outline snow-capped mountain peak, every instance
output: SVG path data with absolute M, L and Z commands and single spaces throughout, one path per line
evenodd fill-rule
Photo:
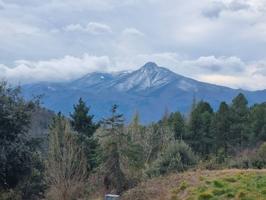
M 155 89 L 162 86 L 167 84 L 177 78 L 176 74 L 164 68 L 157 66 L 157 64 L 152 62 L 148 62 L 143 66 L 140 69 L 128 74 L 113 84 L 112 86 L 114 86 L 120 91 L 144 91 L 148 89 Z
M 159 67 L 156 63 L 152 62 L 147 62 L 145 65 L 140 68 L 140 69 L 142 72 L 149 71 L 150 72 L 157 71 Z
M 178 110 L 184 112 L 188 112 L 191 108 L 191 104 L 195 96 L 199 100 L 208 100 L 216 109 L 219 105 L 220 101 L 230 102 L 233 97 L 237 95 L 240 91 L 224 87 L 201 82 L 176 74 L 166 68 L 157 66 L 155 63 L 149 62 L 139 69 L 131 72 L 105 73 L 96 72 L 88 74 L 81 78 L 71 82 L 61 83 L 37 83 L 25 85 L 22 88 L 24 96 L 29 99 L 33 96 L 44 95 L 42 100 L 47 108 L 57 111 L 61 111 L 66 114 L 72 111 L 73 105 L 81 96 L 92 108 L 92 113 L 99 119 L 109 114 L 109 108 L 114 104 L 120 105 L 121 112 L 124 113 L 126 118 L 130 119 L 133 113 L 137 110 L 140 112 L 143 122 L 149 122 L 160 119 L 167 107 L 170 111 L 174 111 Z M 250 92 L 241 90 L 249 99 L 251 104 L 255 102 L 258 103 L 266 100 L 266 91 Z

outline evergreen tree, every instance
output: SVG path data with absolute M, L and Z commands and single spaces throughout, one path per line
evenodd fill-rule
M 19 182 L 24 177 L 30 174 L 30 166 L 31 154 L 29 146 L 27 144 L 27 129 L 29 128 L 30 118 L 30 113 L 32 109 L 31 105 L 27 103 L 21 98 L 19 96 L 19 89 L 12 90 L 11 88 L 7 88 L 7 84 L 3 83 L 0 86 L 0 152 L 0 186 L 3 188 L 14 188 Z
M 78 104 L 74 106 L 74 111 L 71 115 L 70 113 L 71 119 L 71 124 L 74 130 L 78 132 L 78 140 L 79 144 L 83 146 L 87 160 L 87 167 L 88 171 L 92 170 L 98 166 L 99 164 L 99 146 L 98 141 L 94 136 L 95 131 L 96 131 L 99 126 L 99 125 L 93 122 L 94 115 L 89 115 L 89 112 L 90 108 L 86 106 L 86 103 L 80 97 Z
M 143 127 L 141 126 L 140 121 L 140 117 L 138 112 L 136 112 L 133 117 L 131 122 L 128 127 L 128 131 L 130 136 L 132 140 L 132 141 L 137 142 L 141 142 L 142 138 Z
M 168 123 L 172 130 L 173 130 L 174 134 L 174 136 L 175 140 L 183 140 L 183 138 L 185 135 L 185 122 L 184 118 L 180 112 L 173 112 L 175 113 L 171 113 L 168 119 Z
M 21 190 L 21 199 L 31 199 L 38 198 L 41 194 L 43 188 L 41 188 L 41 182 L 42 178 L 38 175 L 41 175 L 42 164 L 40 158 L 37 148 L 32 139 L 28 133 L 31 119 L 31 115 L 35 108 L 35 102 L 27 102 L 21 97 L 19 88 L 9 88 L 6 83 L 0 83 L 0 190 L 18 189 Z M 33 179 L 33 175 L 40 183 L 36 183 Z M 34 189 L 32 188 L 33 184 L 36 184 Z
M 252 107 L 250 113 L 251 111 L 249 120 L 251 132 L 252 133 L 251 138 L 250 138 L 253 145 L 257 145 L 255 144 L 262 141 L 266 141 L 266 103 L 261 103 L 263 104 L 257 104 Z
M 144 152 L 143 154 L 145 144 L 144 133 L 145 133 L 144 128 L 145 127 L 140 124 L 140 118 L 138 113 L 136 113 L 133 118 L 131 123 L 128 125 L 127 129 L 128 135 L 127 133 L 128 140 L 127 157 L 131 158 L 129 159 L 128 160 L 129 168 L 131 168 L 136 171 L 136 169 L 138 170 L 144 166 Z
M 210 105 L 206 102 L 200 101 L 192 112 L 190 117 L 189 126 L 189 132 L 187 137 L 186 138 L 187 141 L 194 151 L 195 152 L 201 154 L 202 156 L 206 156 L 211 153 L 211 151 L 213 147 L 213 135 L 212 135 L 210 130 L 213 112 L 213 111 Z
M 117 114 L 117 110 L 118 106 L 114 104 L 111 111 L 111 117 L 103 120 L 102 125 L 103 123 L 104 132 L 101 136 L 103 137 L 103 152 L 104 158 L 103 156 L 105 171 L 105 175 L 104 182 L 107 190 L 114 189 L 117 194 L 120 194 L 126 187 L 126 178 L 124 173 L 122 169 L 122 159 L 124 155 L 123 147 L 126 144 L 127 138 L 126 134 L 124 132 L 124 120 L 122 114 Z
M 241 149 L 244 147 L 245 143 L 248 139 L 249 135 L 247 134 L 249 133 L 248 128 L 248 123 L 249 113 L 248 102 L 244 95 L 240 93 L 233 99 L 231 107 L 231 123 L 232 123 L 230 127 L 230 139 L 233 145 Z
M 213 134 L 215 138 L 216 152 L 217 153 L 220 149 L 224 153 L 225 157 L 227 157 L 230 143 L 229 136 L 231 122 L 230 119 L 230 109 L 226 102 L 222 102 L 220 105 L 218 110 L 214 117 L 212 124 L 212 136 Z

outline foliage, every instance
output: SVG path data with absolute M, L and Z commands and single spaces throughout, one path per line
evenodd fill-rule
M 75 199 L 80 198 L 89 177 L 89 183 L 95 183 L 94 188 L 90 187 L 86 191 L 94 191 L 97 185 L 101 185 L 103 190 L 107 192 L 121 193 L 149 177 L 184 171 L 197 164 L 198 168 L 211 170 L 229 168 L 239 168 L 243 169 L 252 168 L 260 169 L 266 167 L 266 103 L 256 104 L 250 107 L 244 95 L 240 93 L 230 103 L 222 102 L 217 111 L 212 109 L 209 103 L 204 101 L 193 102 L 191 113 L 187 117 L 179 112 L 167 113 L 159 121 L 143 125 L 140 121 L 141 116 L 136 112 L 130 124 L 125 124 L 123 115 L 117 113 L 118 106 L 114 105 L 111 111 L 111 116 L 98 123 L 94 122 L 94 116 L 90 114 L 90 109 L 82 99 L 75 105 L 69 121 L 64 116 L 60 114 L 52 120 L 53 113 L 41 108 L 36 102 L 24 100 L 20 95 L 19 88 L 12 89 L 5 83 L 0 83 L 0 199 L 21 199 L 34 200 L 43 197 L 45 192 L 47 199 Z M 232 192 L 227 193 L 220 189 L 229 187 L 227 181 L 215 180 L 209 190 L 203 187 L 194 189 L 193 197 L 200 199 L 217 199 L 225 194 L 237 198 L 243 198 L 248 195 L 243 191 Z M 49 150 L 44 140 L 46 138 L 44 129 L 52 122 L 49 134 Z M 178 194 L 181 190 L 181 186 L 173 192 L 173 199 L 178 199 Z M 182 190 L 186 190 L 189 186 L 185 185 Z M 47 158 L 44 166 L 43 158 Z M 42 151 L 38 148 L 42 146 Z
M 37 199 L 42 193 L 43 188 L 42 181 L 42 171 L 41 156 L 39 156 L 36 144 L 29 135 L 28 132 L 31 120 L 31 115 L 36 106 L 36 103 L 32 101 L 27 102 L 21 97 L 19 88 L 15 88 L 15 89 L 8 87 L 6 83 L 1 83 L 0 86 L 0 164 L 0 190 L 10 191 L 9 194 L 13 194 L 13 191 L 17 191 L 15 196 L 19 195 L 23 199 Z
M 231 117 L 230 136 L 230 141 L 232 145 L 234 145 L 236 150 L 238 149 L 243 150 L 243 146 L 244 148 L 248 139 L 249 130 L 248 129 L 248 123 L 249 113 L 248 102 L 244 95 L 241 93 L 235 97 L 232 102 L 231 109 Z
M 49 139 L 49 148 L 48 157 L 46 163 L 46 177 L 47 185 L 50 185 L 46 195 L 47 199 L 56 200 L 70 200 L 79 198 L 83 193 L 85 182 L 87 176 L 86 167 L 86 159 L 84 155 L 83 149 L 78 145 L 76 136 L 74 132 L 72 131 L 68 122 L 60 113 L 55 118 L 50 130 Z
M 124 132 L 123 121 L 123 115 L 117 114 L 117 110 L 118 106 L 114 105 L 111 111 L 111 117 L 103 120 L 102 125 L 103 123 L 104 131 L 101 137 L 103 137 L 103 157 L 105 172 L 104 182 L 107 190 L 115 190 L 116 193 L 119 194 L 127 187 L 126 184 L 127 181 L 124 173 L 122 169 L 122 161 L 124 153 L 123 148 L 126 140 L 126 136 Z
M 186 133 L 186 129 L 184 116 L 179 112 L 173 112 L 175 113 L 171 113 L 168 119 L 168 123 L 169 125 L 173 131 L 174 132 L 174 136 L 175 140 L 182 140 L 184 137 Z
M 176 141 L 172 143 L 171 143 L 154 162 L 150 169 L 147 172 L 149 176 L 157 176 L 172 172 L 180 172 L 186 170 L 190 167 L 196 164 L 197 159 L 196 157 L 189 146 L 182 141 Z
M 215 114 L 212 121 L 211 130 L 213 136 L 216 143 L 215 144 L 215 148 L 216 154 L 221 151 L 224 152 L 225 159 L 228 156 L 229 152 L 230 140 L 229 142 L 230 132 L 231 121 L 230 116 L 230 109 L 226 102 L 222 102 L 219 107 L 218 111 Z
M 74 130 L 77 132 L 78 142 L 83 148 L 84 149 L 87 161 L 87 170 L 90 171 L 96 168 L 99 164 L 100 160 L 99 149 L 99 145 L 97 140 L 94 136 L 95 131 L 96 131 L 99 126 L 99 125 L 93 122 L 94 115 L 89 115 L 89 112 L 90 108 L 86 106 L 85 102 L 80 98 L 78 104 L 74 106 L 74 112 L 70 115 L 71 117 L 71 124 Z
M 200 101 L 196 106 L 192 112 L 190 117 L 189 126 L 188 124 L 189 130 L 189 132 L 186 138 L 185 138 L 187 142 L 192 148 L 195 152 L 199 152 L 202 156 L 205 156 L 212 152 L 213 146 L 213 135 L 212 135 L 210 130 L 213 112 L 213 111 L 210 105 L 206 102 Z
M 266 142 L 262 143 L 264 144 L 261 144 L 258 150 L 258 156 L 261 160 L 263 162 L 266 164 Z
M 252 143 L 256 144 L 257 142 L 262 141 L 266 141 L 266 103 L 261 103 L 263 104 L 257 104 L 251 107 L 250 111 L 250 115 L 249 119 L 250 127 L 252 134 L 250 140 L 251 138 Z

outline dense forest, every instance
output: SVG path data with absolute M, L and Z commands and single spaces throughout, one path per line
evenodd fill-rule
M 260 169 L 266 167 L 266 107 L 266 103 L 250 105 L 244 95 L 240 93 L 233 99 L 231 103 L 221 102 L 218 110 L 214 110 L 208 102 L 193 100 L 191 107 L 191 111 L 187 116 L 179 112 L 165 113 L 160 121 L 145 125 L 140 123 L 141 116 L 137 113 L 132 117 L 131 123 L 126 124 L 122 113 L 119 113 L 119 106 L 110 104 L 110 116 L 96 122 L 89 106 L 81 99 L 77 102 L 69 116 L 64 116 L 60 113 L 55 114 L 41 107 L 39 98 L 28 101 L 24 100 L 21 96 L 19 88 L 13 88 L 4 83 L 0 83 L 0 200 L 34 200 L 41 199 L 56 200 L 95 199 L 102 196 L 106 193 L 122 194 L 129 189 L 148 179 L 168 174 L 198 169 L 253 168 Z

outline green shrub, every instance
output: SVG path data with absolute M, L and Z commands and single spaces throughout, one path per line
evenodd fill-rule
M 257 152 L 257 154 L 259 158 L 261 161 L 262 162 L 266 163 L 266 142 L 262 143 L 264 144 L 261 144 Z
M 148 176 L 157 176 L 172 172 L 180 172 L 186 170 L 190 167 L 196 164 L 197 160 L 197 159 L 195 155 L 187 144 L 182 141 L 176 141 L 172 143 L 163 151 L 163 152 L 154 162 L 151 167 L 147 172 Z

